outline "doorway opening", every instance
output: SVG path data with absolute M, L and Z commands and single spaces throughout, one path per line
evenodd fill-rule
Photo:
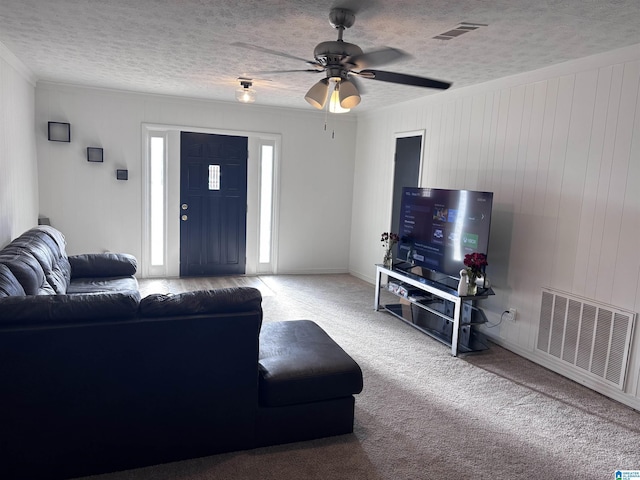
M 396 138 L 394 158 L 394 176 L 391 221 L 390 231 L 395 232 L 400 232 L 400 212 L 403 187 L 419 187 L 421 179 L 421 169 L 423 149 L 424 131 L 416 131 L 396 134 Z M 398 253 L 396 245 L 393 255 L 397 258 Z

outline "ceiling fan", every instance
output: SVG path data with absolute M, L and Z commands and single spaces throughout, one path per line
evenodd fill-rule
M 260 73 L 278 73 L 301 72 L 325 73 L 326 77 L 314 84 L 305 95 L 305 100 L 317 109 L 324 109 L 332 87 L 331 108 L 341 108 L 347 111 L 360 103 L 362 90 L 358 78 L 376 80 L 398 84 L 446 90 L 452 83 L 412 75 L 371 69 L 371 68 L 409 57 L 405 52 L 391 47 L 386 47 L 366 53 L 358 46 L 343 40 L 344 30 L 351 27 L 355 22 L 355 14 L 352 9 L 336 7 L 331 9 L 329 16 L 330 23 L 338 32 L 338 40 L 319 43 L 314 50 L 314 60 L 307 60 L 282 52 L 237 41 L 233 45 L 304 62 L 312 68 L 300 70 L 280 70 Z

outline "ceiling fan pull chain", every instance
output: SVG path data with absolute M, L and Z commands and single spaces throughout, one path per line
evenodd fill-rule
M 329 103 L 331 102 L 326 102 L 325 114 L 324 127 L 324 131 L 327 131 L 327 123 L 328 119 Z

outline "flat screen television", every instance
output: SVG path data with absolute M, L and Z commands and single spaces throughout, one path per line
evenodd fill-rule
M 460 270 L 464 268 L 464 260 L 465 254 L 477 252 L 488 254 L 493 196 L 492 192 L 411 187 L 404 187 L 402 193 L 399 232 L 400 240 L 397 251 L 398 269 L 409 269 L 413 272 L 455 288 L 460 275 Z

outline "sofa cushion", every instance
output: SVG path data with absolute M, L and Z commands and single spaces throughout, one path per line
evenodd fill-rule
M 23 288 L 11 271 L 6 265 L 0 263 L 0 297 L 13 296 L 24 296 L 25 292 Z
M 45 225 L 41 225 L 36 228 L 46 234 L 55 242 L 58 248 L 59 256 L 56 258 L 57 262 L 52 272 L 56 277 L 57 282 L 50 278 L 46 278 L 55 289 L 54 283 L 61 285 L 63 285 L 65 290 L 69 283 L 71 275 L 71 268 L 66 251 L 66 241 L 64 236 L 61 232 L 50 226 Z M 62 289 L 60 289 L 62 294 Z
M 137 270 L 137 260 L 133 255 L 121 253 L 94 253 L 69 256 L 68 258 L 71 266 L 71 278 L 102 277 L 110 277 L 133 276 Z
M 260 311 L 262 319 L 261 298 L 260 290 L 250 287 L 234 287 L 211 290 L 194 291 L 177 294 L 152 294 L 142 299 L 140 305 L 140 314 L 145 317 L 158 317 L 205 314 L 220 314 L 253 311 Z
M 290 405 L 321 401 L 346 397 L 360 392 L 363 387 L 362 373 L 359 365 L 320 327 L 309 319 L 292 321 L 270 322 L 263 325 L 259 342 L 259 372 L 260 405 L 271 407 Z
M 8 246 L 0 252 L 0 263 L 6 265 L 21 285 L 27 295 L 50 294 L 55 293 L 48 284 L 46 284 L 44 272 L 38 261 L 28 252 L 17 247 Z
M 81 294 L 105 292 L 103 293 L 114 292 L 112 293 L 134 290 L 138 290 L 138 283 L 135 277 L 129 276 L 127 277 L 112 277 L 76 278 L 72 279 L 67 289 L 67 294 Z
M 49 233 L 38 228 L 34 228 L 26 232 L 11 242 L 6 250 L 16 252 L 25 251 L 31 254 L 38 262 L 42 268 L 45 276 L 46 281 L 56 293 L 61 294 L 65 293 L 70 279 L 71 268 L 64 249 L 61 249 L 59 244 Z
M 139 306 L 140 296 L 136 290 L 128 292 L 90 294 L 76 295 L 49 295 L 0 297 L 0 326 L 4 327 L 17 325 L 21 326 L 46 324 L 53 322 L 61 322 L 92 321 L 108 319 L 124 320 L 135 317 Z
M 39 225 L 32 230 L 36 230 L 41 231 L 45 233 L 55 241 L 61 253 L 63 253 L 66 257 L 66 240 L 64 236 L 61 232 L 54 228 L 50 226 L 46 225 Z

